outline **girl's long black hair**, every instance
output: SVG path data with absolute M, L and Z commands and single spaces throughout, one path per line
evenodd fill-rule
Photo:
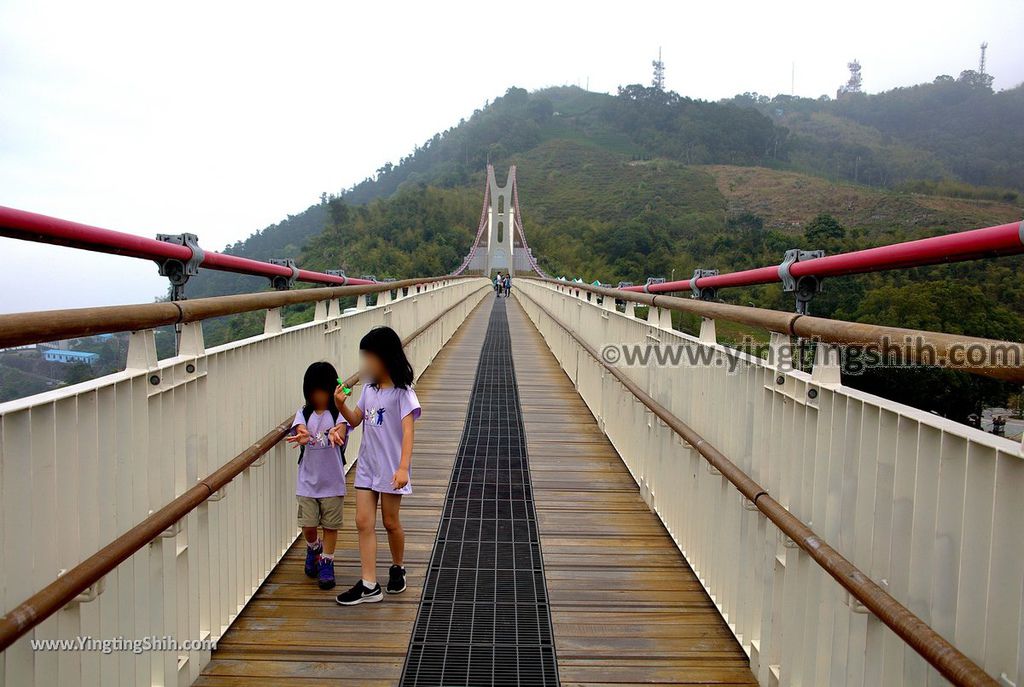
M 361 340 L 359 346 L 360 350 L 376 355 L 382 362 L 386 368 L 393 384 L 398 388 L 405 389 L 411 387 L 414 377 L 414 371 L 405 354 L 401 340 L 397 333 L 389 327 L 385 326 L 372 328 Z
M 314 411 L 310 400 L 313 390 L 322 390 L 327 392 L 329 400 L 327 408 L 336 422 L 340 413 L 334 401 L 334 392 L 338 384 L 338 373 L 333 365 L 324 361 L 312 363 L 305 372 L 303 380 L 303 393 L 305 401 L 302 411 L 307 422 Z

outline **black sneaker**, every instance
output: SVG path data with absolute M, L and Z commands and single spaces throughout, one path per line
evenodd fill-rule
M 392 594 L 398 594 L 406 591 L 406 572 L 403 566 L 392 565 L 389 570 L 389 580 L 386 589 L 387 593 Z
M 372 589 L 367 588 L 360 579 L 352 588 L 336 597 L 337 603 L 343 605 L 356 605 L 361 603 L 374 602 L 380 602 L 383 598 L 383 594 L 379 583 Z

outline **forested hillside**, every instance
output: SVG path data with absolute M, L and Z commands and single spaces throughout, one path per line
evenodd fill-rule
M 994 93 L 987 82 L 966 71 L 958 80 L 942 75 L 933 82 L 873 95 L 849 94 L 840 99 L 769 98 L 751 92 L 717 104 L 638 85 L 624 86 L 616 96 L 590 92 L 574 87 L 558 87 L 530 93 L 516 87 L 457 125 L 430 138 L 395 164 L 388 162 L 362 182 L 338 194 L 352 206 L 393 195 L 403 184 L 469 189 L 479 193 L 483 170 L 489 160 L 500 167 L 531 152 L 553 172 L 569 172 L 566 182 L 606 183 L 582 169 L 568 170 L 574 159 L 545 160 L 558 152 L 558 144 L 581 143 L 627 161 L 668 161 L 687 165 L 728 164 L 794 171 L 825 179 L 902 192 L 890 196 L 896 204 L 908 193 L 991 200 L 1017 204 L 1024 185 L 1024 128 L 1015 124 L 1024 120 L 1024 86 Z M 296 256 L 308 240 L 322 231 L 327 217 L 324 201 L 227 248 L 230 252 L 260 259 Z M 188 286 L 192 296 L 237 292 L 262 287 L 259 281 L 227 274 L 204 274 Z M 614 197 L 604 195 L 588 219 L 610 221 L 622 215 Z M 631 189 L 632 202 L 643 203 L 656 188 L 650 186 Z M 356 272 L 383 272 L 376 264 L 347 261 Z M 538 177 L 524 166 L 521 176 L 525 187 Z M 560 194 L 585 193 L 567 187 Z M 661 195 L 661 204 L 673 200 Z
M 755 109 L 791 131 L 788 159 L 794 169 L 879 186 L 930 189 L 948 193 L 977 193 L 954 182 L 993 187 L 982 194 L 990 197 L 1011 200 L 1024 188 L 1024 162 L 1019 153 L 1024 146 L 1024 85 L 993 94 L 988 81 L 978 79 L 976 72 L 965 71 L 958 80 L 943 74 L 932 82 L 872 95 L 852 92 L 839 99 L 806 99 L 781 95 L 771 99 L 752 92 L 732 99 L 731 103 Z M 930 184 L 913 183 L 927 180 Z
M 516 88 L 361 183 L 230 248 L 234 252 L 259 258 L 295 256 L 303 266 L 385 277 L 444 273 L 456 266 L 468 248 L 479 216 L 486 163 L 492 162 L 502 175 L 509 164 L 518 164 L 521 202 L 531 247 L 549 273 L 607 282 L 640 281 L 648 276 L 685 277 L 698 267 L 727 271 L 778 263 L 786 248 L 821 248 L 833 253 L 948 232 L 1020 220 L 1024 175 L 1013 151 L 1020 150 L 1021 131 L 1007 124 L 1024 118 L 1022 88 L 993 94 L 984 86 L 940 79 L 935 83 L 869 96 L 857 94 L 840 100 L 768 99 L 750 94 L 720 103 L 700 102 L 645 86 L 626 86 L 614 97 L 565 86 L 531 94 Z M 812 306 L 816 315 L 1017 340 L 1024 338 L 1024 288 L 1018 279 L 1023 260 L 1013 258 L 830 280 Z M 1012 387 L 963 375 L 921 370 L 865 375 L 849 383 L 961 420 L 985 404 L 1007 404 Z M 791 310 L 791 298 L 774 285 L 722 292 L 725 301 Z M 206 273 L 189 286 L 191 296 L 266 287 L 258 280 Z M 209 325 L 211 343 L 259 330 L 258 318 L 239 318 Z M 755 332 L 725 328 L 724 335 L 736 339 Z
M 285 220 L 252 234 L 249 238 L 225 247 L 225 252 L 254 259 L 265 260 L 276 258 L 298 257 L 303 247 L 309 240 L 322 232 L 327 215 L 325 198 L 320 204 L 312 206 L 297 215 L 289 215 Z M 267 279 L 231 273 L 205 271 L 195 278 L 191 279 L 187 286 L 187 295 L 193 298 L 256 291 L 267 287 Z

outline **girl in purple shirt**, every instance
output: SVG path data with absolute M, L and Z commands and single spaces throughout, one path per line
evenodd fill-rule
M 384 594 L 376 580 L 376 511 L 379 503 L 393 561 L 386 590 L 393 595 L 406 590 L 406 572 L 403 566 L 404 550 L 404 532 L 399 517 L 402 495 L 411 493 L 410 472 L 414 433 L 414 420 L 420 416 L 420 404 L 411 386 L 414 375 L 396 332 L 388 327 L 377 327 L 367 333 L 360 342 L 362 392 L 354 408 L 347 404 L 347 396 L 340 385 L 335 391 L 335 399 L 341 413 L 353 429 L 362 425 L 363 433 L 356 468 L 356 524 L 358 530 L 362 577 L 351 589 L 337 596 L 338 604 L 351 605 L 382 600 Z
M 298 507 L 298 525 L 302 530 L 307 546 L 304 571 L 307 576 L 317 578 L 321 590 L 335 587 L 334 557 L 338 531 L 342 526 L 343 501 L 346 491 L 344 464 L 344 446 L 348 428 L 335 403 L 333 393 L 339 373 L 328 362 L 315 362 L 308 367 L 303 380 L 303 391 L 305 403 L 296 413 L 287 442 L 300 448 L 296 488 Z M 318 528 L 323 528 L 323 539 L 318 538 Z

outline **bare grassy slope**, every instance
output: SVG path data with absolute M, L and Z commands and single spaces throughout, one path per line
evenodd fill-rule
M 796 232 L 800 232 L 809 219 L 822 212 L 831 214 L 844 226 L 864 228 L 870 234 L 887 234 L 895 230 L 934 229 L 956 231 L 1016 221 L 1022 218 L 1022 209 L 1016 205 L 991 201 L 968 200 L 888 191 L 843 182 L 835 183 L 819 177 L 764 168 L 710 165 L 701 167 L 714 177 L 719 192 L 726 198 L 729 214 L 748 212 L 762 216 L 767 227 Z

